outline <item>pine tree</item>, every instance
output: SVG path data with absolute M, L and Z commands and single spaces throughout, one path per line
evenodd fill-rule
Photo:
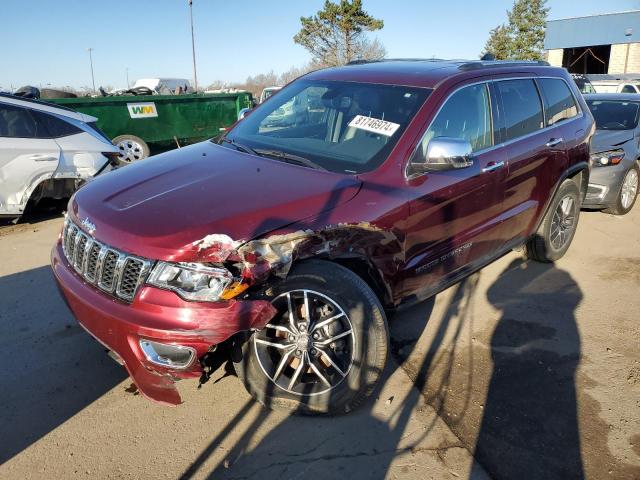
M 512 39 L 511 39 L 508 26 L 501 25 L 491 30 L 489 38 L 486 43 L 482 55 L 489 53 L 493 55 L 496 60 L 507 60 L 511 58 L 512 52 Z
M 516 59 L 529 60 L 542 60 L 545 34 L 546 18 L 549 10 L 546 6 L 546 0 L 515 0 L 512 10 L 508 12 L 509 26 L 510 33 L 512 40 L 512 57 Z
M 384 25 L 383 21 L 375 18 L 362 9 L 362 0 L 341 0 L 336 4 L 329 0 L 325 0 L 324 8 L 311 17 L 301 17 L 302 28 L 294 37 L 294 41 L 307 49 L 312 54 L 312 62 L 319 66 L 332 66 L 341 65 L 357 59 L 383 59 L 386 53 L 384 48 L 377 40 L 371 41 L 366 37 L 366 32 L 382 29 Z
M 489 38 L 485 45 L 484 53 L 491 53 L 499 60 L 509 59 L 530 60 L 543 60 L 543 55 L 546 19 L 549 10 L 546 6 L 546 0 L 515 0 L 512 9 L 507 11 L 508 25 L 501 25 L 491 30 Z

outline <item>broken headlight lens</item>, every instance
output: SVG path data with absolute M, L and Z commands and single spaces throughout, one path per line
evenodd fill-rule
M 591 154 L 590 157 L 591 162 L 594 167 L 599 167 L 619 164 L 625 156 L 624 150 L 614 150 L 612 151 L 607 151 L 595 154 Z
M 207 301 L 211 302 L 220 300 L 221 296 L 225 289 L 233 280 L 231 273 L 225 269 L 210 267 L 195 263 L 179 263 L 157 262 L 146 282 L 157 287 L 174 291 L 185 300 L 196 301 Z

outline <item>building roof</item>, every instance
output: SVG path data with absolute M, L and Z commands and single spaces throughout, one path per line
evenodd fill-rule
M 548 21 L 546 25 L 545 44 L 545 49 L 554 49 L 630 43 L 640 42 L 640 10 L 562 19 Z

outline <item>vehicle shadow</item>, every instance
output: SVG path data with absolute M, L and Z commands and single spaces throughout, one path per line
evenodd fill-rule
M 0 277 L 0 296 L 2 300 L 0 312 L 0 348 L 3 367 L 0 371 L 0 449 L 0 464 L 5 462 L 60 425 L 124 380 L 127 376 L 125 370 L 108 357 L 100 344 L 91 340 L 74 319 L 58 294 L 49 265 Z

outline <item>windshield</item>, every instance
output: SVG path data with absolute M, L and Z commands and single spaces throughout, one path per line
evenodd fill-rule
M 229 132 L 222 144 L 231 148 L 249 150 L 253 153 L 269 152 L 270 157 L 283 159 L 299 157 L 308 160 L 307 166 L 315 164 L 326 170 L 348 173 L 360 173 L 373 170 L 384 161 L 415 114 L 430 93 L 429 89 L 389 85 L 347 82 L 299 80 L 284 89 L 268 102 L 260 106 Z
M 596 128 L 602 130 L 630 130 L 636 127 L 638 123 L 638 117 L 640 104 L 635 102 L 612 100 L 589 100 L 587 103 L 596 122 Z

